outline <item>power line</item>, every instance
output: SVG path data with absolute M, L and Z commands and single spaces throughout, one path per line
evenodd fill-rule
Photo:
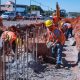
M 52 10 L 53 9 L 48 6 L 43 5 L 42 3 L 38 2 L 35 0 L 30 0 L 40 5 L 41 6 L 48 8 L 48 10 Z

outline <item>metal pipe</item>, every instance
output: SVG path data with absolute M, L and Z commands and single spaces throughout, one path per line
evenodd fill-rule
M 23 54 L 23 80 L 25 80 L 25 59 L 27 47 L 25 43 L 26 43 L 26 31 L 25 33 L 24 40 L 24 44 L 25 50 Z
M 15 56 L 16 66 L 16 75 L 15 80 L 19 79 L 18 78 L 18 63 L 17 59 L 18 47 L 18 43 L 16 46 Z
M 38 41 L 36 37 L 36 63 L 37 61 L 37 52 L 38 48 L 37 50 L 38 45 Z
M 10 80 L 10 67 L 9 56 L 8 57 L 8 71 L 9 69 L 8 79 Z
M 8 71 L 9 69 L 8 79 L 10 80 L 10 66 L 11 66 L 10 62 L 10 58 L 9 54 L 10 54 L 12 53 L 7 53 L 8 55 Z M 12 43 L 10 46 L 9 43 L 7 43 L 7 47 L 10 51 L 8 52 L 11 52 L 12 47 Z
M 25 79 L 25 51 L 23 54 L 23 80 Z
M 28 33 L 29 35 L 28 30 L 26 30 L 26 35 L 27 47 L 26 51 L 27 53 L 27 80 L 28 80 L 28 75 L 29 77 L 28 70 Z
M 22 65 L 22 61 L 23 49 L 22 40 L 23 40 L 21 35 L 21 43 L 20 41 L 21 45 L 20 43 L 21 47 L 21 51 L 20 56 L 21 60 L 19 60 Z
M 38 41 L 39 36 L 38 38 L 39 34 L 39 27 L 36 32 L 36 63 L 37 61 L 37 56 L 38 58 L 37 53 L 38 55 L 37 51 L 38 53 L 38 43 L 39 39 Z
M 5 47 L 5 44 L 3 39 L 3 75 L 2 76 L 3 80 L 6 80 L 5 73 L 5 49 L 4 51 Z
M 33 58 L 35 61 L 35 27 L 33 30 Z

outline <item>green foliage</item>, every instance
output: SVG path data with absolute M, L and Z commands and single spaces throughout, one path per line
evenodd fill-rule
M 80 16 L 80 12 L 69 12 L 70 15 L 73 16 L 77 17 Z
M 29 13 L 32 9 L 32 11 L 39 10 L 42 14 L 44 12 L 42 8 L 40 6 L 34 5 L 30 5 L 32 6 L 28 6 L 28 11 Z

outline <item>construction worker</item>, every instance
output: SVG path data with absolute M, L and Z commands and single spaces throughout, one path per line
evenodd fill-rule
M 56 15 L 56 13 L 53 13 L 53 21 L 56 27 L 58 27 L 58 24 L 61 19 L 62 18 L 58 18 Z
M 51 55 L 52 53 L 54 56 L 55 52 L 54 54 L 55 50 L 57 53 L 57 59 L 55 68 L 61 68 L 62 56 L 62 52 L 63 46 L 65 42 L 65 36 L 63 32 L 56 27 L 54 25 L 52 20 L 49 20 L 45 21 L 45 23 L 46 28 L 48 28 L 50 32 L 50 34 L 53 36 L 50 38 L 53 38 L 53 42 L 52 40 L 50 47 L 51 51 Z M 47 43 L 49 43 L 51 41 L 48 39 Z
M 16 45 L 16 41 L 17 37 L 14 31 L 13 33 L 13 30 L 15 29 L 9 28 L 8 30 L 3 32 L 1 36 L 1 39 L 4 40 L 5 43 L 9 42 L 9 43 L 12 48 L 14 53 L 15 53 Z
M 68 21 L 67 21 L 63 24 L 62 28 L 63 27 L 64 30 L 65 28 L 65 32 L 64 32 L 67 40 L 69 38 L 67 37 L 72 37 L 72 26 L 70 22 Z

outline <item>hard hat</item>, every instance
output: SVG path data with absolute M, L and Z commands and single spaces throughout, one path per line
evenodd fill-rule
M 46 22 L 45 20 L 45 25 L 46 27 L 50 27 L 53 23 L 52 20 L 47 20 Z

